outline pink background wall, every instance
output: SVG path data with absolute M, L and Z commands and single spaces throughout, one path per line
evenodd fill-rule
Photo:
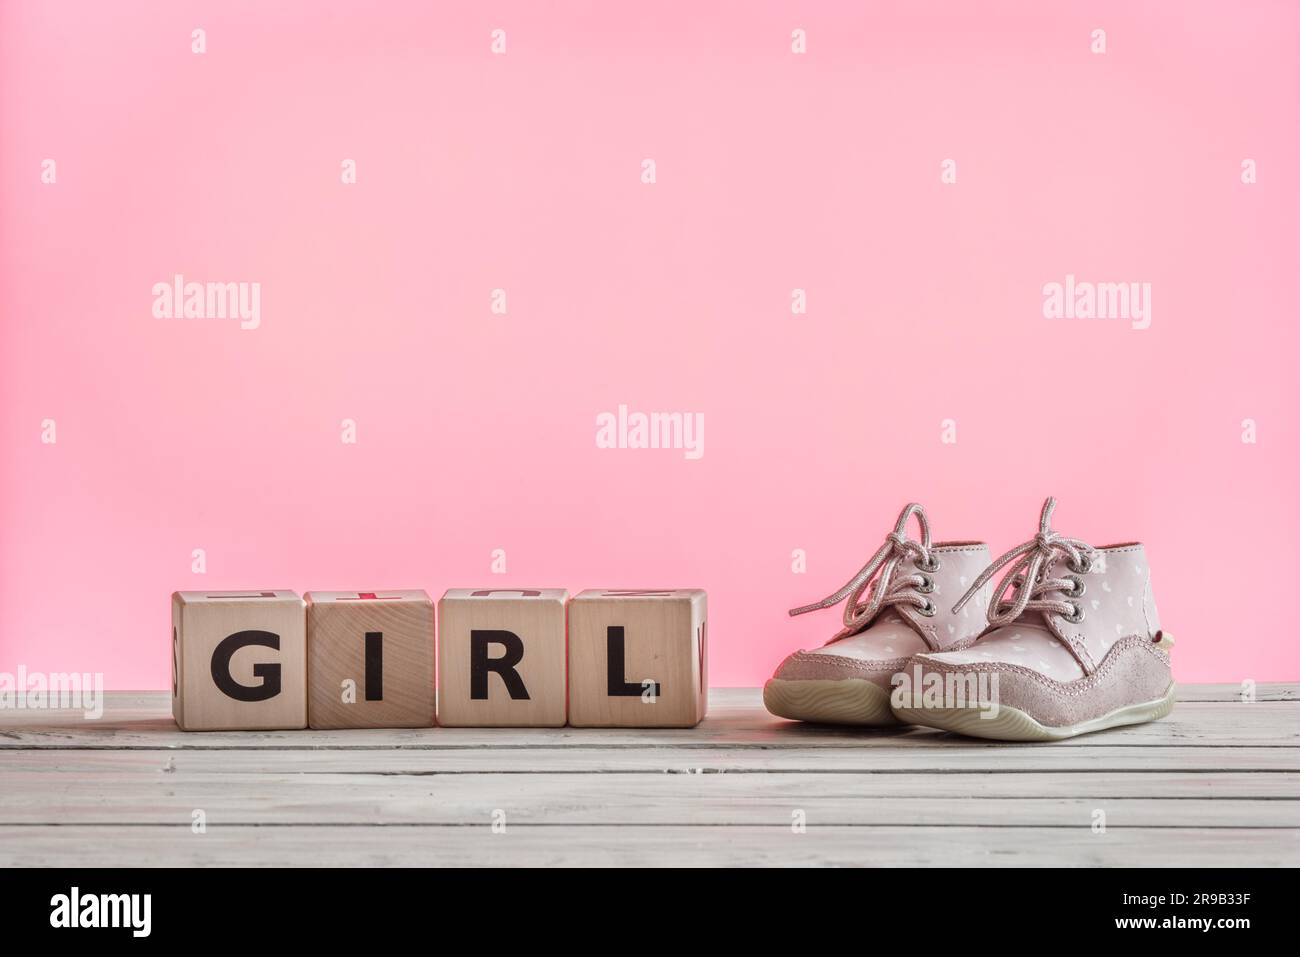
M 1297 433 L 1298 9 L 1295 3 L 654 3 L 82 3 L 0 2 L 0 670 L 104 671 L 109 688 L 164 687 L 169 681 L 168 592 L 186 587 L 443 588 L 456 585 L 701 586 L 710 590 L 713 685 L 759 684 L 788 650 L 819 643 L 835 629 L 835 612 L 788 620 L 785 609 L 830 593 L 876 548 L 906 500 L 926 503 L 940 538 L 986 537 L 998 551 L 1031 536 L 1043 496 L 1058 495 L 1057 529 L 1097 543 L 1147 541 L 1180 680 L 1298 679 L 1300 648 L 1292 629 L 1269 629 L 1300 580 Z M 152 317 L 152 285 L 179 272 L 194 280 L 262 283 L 262 326 Z M 619 406 L 705 414 L 705 453 L 597 449 L 594 417 Z M 1044 318 L 1042 285 L 1065 278 L 1152 283 L 1152 325 Z M 492 289 L 507 290 L 508 315 L 490 313 Z M 807 289 L 808 314 L 791 314 L 792 289 Z M 192 549 L 207 550 L 207 575 L 191 574 Z M 357 420 L 357 444 L 340 441 L 342 419 Z M 507 551 L 508 575 L 489 572 L 496 548 Z M 490 52 L 492 29 L 506 30 L 507 54 Z M 792 550 L 807 550 L 807 574 L 791 573 Z M 807 54 L 791 53 L 793 29 L 807 30 Z M 940 442 L 943 419 L 957 421 L 957 444 Z M 956 160 L 957 183 L 940 183 L 942 160 Z M 206 29 L 207 53 L 191 53 L 193 28 Z M 657 183 L 640 182 L 644 158 L 657 161 Z M 357 184 L 341 183 L 343 160 L 357 161 Z M 1107 53 L 1090 52 L 1094 28 L 1106 30 Z M 1256 160 L 1258 183 L 1241 182 L 1245 158 Z M 55 419 L 57 443 L 41 442 L 43 419 Z M 1257 422 L 1258 442 L 1242 443 L 1245 418 Z M 41 182 L 43 160 L 56 160 L 56 183 Z

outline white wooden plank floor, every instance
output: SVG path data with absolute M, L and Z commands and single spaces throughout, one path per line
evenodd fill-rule
M 78 712 L 0 711 L 0 865 L 573 865 L 586 864 L 671 865 L 1300 865 L 1300 684 L 1259 686 L 1254 702 L 1243 703 L 1237 686 L 1183 686 L 1174 714 L 1161 722 L 1050 744 L 1002 745 L 920 729 L 874 731 L 805 726 L 774 719 L 763 709 L 757 689 L 715 689 L 708 720 L 692 730 L 480 729 L 186 734 L 174 727 L 166 692 L 111 694 L 103 718 L 86 722 Z M 206 833 L 191 830 L 195 810 L 206 815 Z M 1104 813 L 1105 833 L 1093 830 L 1097 811 Z

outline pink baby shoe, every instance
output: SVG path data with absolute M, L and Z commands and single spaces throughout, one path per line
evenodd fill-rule
M 1142 543 L 1129 543 L 1098 548 L 1052 531 L 1050 523 L 1056 500 L 1046 499 L 1036 537 L 999 557 L 979 575 L 953 610 L 960 612 L 1003 566 L 1010 566 L 988 603 L 989 630 L 967 649 L 916 654 L 894 696 L 896 717 L 902 721 L 984 738 L 1019 741 L 1055 740 L 1117 726 L 1146 722 L 1169 715 L 1175 700 L 1169 653 L 1173 638 L 1161 631 L 1151 587 L 1150 567 Z
M 868 563 L 841 589 L 816 604 L 790 610 L 792 616 L 833 606 L 847 599 L 843 617 L 844 627 L 824 646 L 813 651 L 799 651 L 787 657 L 764 687 L 764 705 L 774 715 L 804 721 L 871 726 L 896 725 L 890 702 L 891 681 L 917 652 L 964 648 L 973 642 L 986 625 L 982 617 L 969 609 L 949 611 L 953 598 L 967 588 L 987 563 L 989 552 L 987 544 L 970 542 L 932 544 L 928 520 L 922 505 L 910 504 L 901 512 L 894 529 Z M 921 531 L 920 542 L 906 537 L 907 523 L 915 514 Z

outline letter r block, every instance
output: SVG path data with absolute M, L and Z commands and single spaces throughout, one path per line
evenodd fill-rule
M 183 730 L 262 730 L 301 729 L 307 727 L 307 670 L 305 604 L 295 592 L 284 590 L 250 590 L 239 592 L 177 592 L 172 594 L 172 689 L 173 717 Z
M 569 723 L 576 727 L 691 727 L 701 722 L 707 710 L 707 595 L 700 589 L 599 589 L 580 592 L 569 605 Z
M 569 595 L 566 589 L 480 589 L 449 589 L 439 602 L 438 687 L 438 724 L 445 726 L 559 727 L 566 723 L 566 605 Z

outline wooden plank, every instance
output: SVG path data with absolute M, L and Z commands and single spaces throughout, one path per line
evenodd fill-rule
M 811 866 L 1099 866 L 1197 866 L 1211 860 L 1218 866 L 1296 866 L 1300 861 L 1300 829 L 1109 828 L 1101 835 L 1087 827 L 880 827 L 809 826 L 804 834 L 794 833 L 788 824 L 773 827 L 511 826 L 496 834 L 487 824 L 474 826 L 314 827 L 210 827 L 205 834 L 192 834 L 188 826 L 164 827 L 62 826 L 0 827 L 0 866 L 397 866 Z
M 878 730 L 805 725 L 776 718 L 752 703 L 717 709 L 696 729 L 594 729 L 560 728 L 502 729 L 456 728 L 326 731 L 186 733 L 179 730 L 169 717 L 160 717 L 156 709 L 107 711 L 101 720 L 89 721 L 56 712 L 0 712 L 0 751 L 25 748 L 304 749 L 343 748 L 384 748 L 475 749 L 504 746 L 585 747 L 665 747 L 694 748 L 754 746 L 768 748 L 962 748 L 1002 746 L 920 728 Z M 1077 747 L 1150 748 L 1210 746 L 1300 747 L 1300 703 L 1278 702 L 1235 703 L 1195 702 L 1179 705 L 1167 719 L 1050 744 L 1058 750 Z
M 21 771 L 86 773 L 128 766 L 120 760 L 135 755 L 158 774 L 169 770 L 216 769 L 213 773 L 271 771 L 413 775 L 568 773 L 801 773 L 888 774 L 921 773 L 960 775 L 1047 772 L 1078 775 L 1179 773 L 1197 775 L 1275 773 L 1296 775 L 1300 770 L 1300 750 L 1287 748 L 1061 748 L 1048 744 L 913 749 L 767 748 L 498 747 L 479 749 L 313 749 L 277 751 L 269 762 L 267 749 L 163 750 L 116 751 L 89 749 L 18 750 L 0 751 L 0 773 L 7 778 Z
M 1211 701 L 1232 702 L 1242 702 L 1243 688 L 1241 684 L 1180 684 L 1177 688 L 1177 702 L 1207 702 Z M 1300 682 L 1281 683 L 1257 683 L 1254 690 L 1256 702 L 1277 701 L 1300 702 Z
M 1300 772 L 1196 770 L 1091 771 L 1085 765 L 1060 771 L 1010 770 L 998 772 L 883 771 L 842 752 L 814 752 L 802 767 L 789 767 L 789 753 L 748 752 L 707 767 L 695 767 L 676 757 L 665 763 L 661 758 L 629 752 L 576 752 L 571 749 L 547 755 L 548 760 L 521 768 L 490 760 L 466 760 L 470 755 L 416 752 L 295 752 L 282 754 L 270 765 L 261 752 L 217 751 L 152 752 L 34 751 L 0 758 L 10 793 L 25 788 L 48 790 L 67 786 L 61 777 L 135 779 L 143 789 L 156 790 L 175 776 L 292 775 L 302 780 L 324 775 L 422 778 L 520 776 L 541 773 L 573 777 L 657 774 L 665 776 L 782 774 L 797 778 L 808 773 L 840 776 L 863 793 L 878 797 L 1126 797 L 1158 800 L 1165 798 L 1300 798 Z M 585 786 L 582 780 L 574 780 L 575 789 Z M 484 779 L 485 790 L 496 785 Z
M 1088 826 L 1095 810 L 1103 810 L 1108 827 L 1300 827 L 1300 794 L 1294 784 L 1288 797 L 1261 799 L 1219 797 L 1211 790 L 1177 800 L 1127 796 L 1096 775 L 1092 786 L 1103 795 L 1085 799 L 1057 780 L 1055 797 L 1035 797 L 1032 793 L 995 797 L 882 796 L 874 790 L 875 781 L 858 776 L 817 774 L 605 775 L 455 775 L 436 778 L 384 775 L 255 773 L 142 775 L 103 772 L 92 776 L 8 775 L 0 800 L 0 824 L 188 824 L 195 809 L 205 812 L 209 824 L 467 825 L 492 821 L 493 813 L 503 813 L 509 821 L 531 824 L 787 825 L 797 810 L 817 824 Z
M 103 693 L 110 709 L 125 711 L 153 711 L 154 715 L 171 714 L 170 693 L 165 690 L 113 690 Z M 709 688 L 708 693 L 708 712 L 717 714 L 734 709 L 762 709 L 763 692 L 761 688 Z M 1178 684 L 1178 702 L 1242 702 L 1242 684 Z M 1255 686 L 1256 702 L 1300 702 L 1300 681 L 1262 681 Z M 39 720 L 40 711 L 8 710 L 0 711 L 0 726 L 4 726 L 12 715 L 22 720 L 24 715 L 30 715 Z

